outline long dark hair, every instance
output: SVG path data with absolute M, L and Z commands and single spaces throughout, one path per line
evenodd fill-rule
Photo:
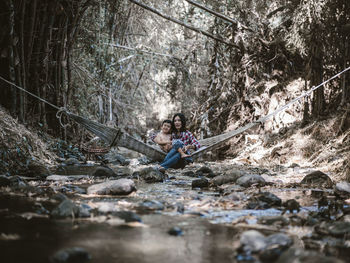
M 186 119 L 184 115 L 185 114 L 180 113 L 176 113 L 173 117 L 172 122 L 172 128 L 173 132 L 177 132 L 177 131 L 174 124 L 175 117 L 179 117 L 181 121 L 181 125 L 180 132 L 186 131 L 187 130 L 186 127 Z

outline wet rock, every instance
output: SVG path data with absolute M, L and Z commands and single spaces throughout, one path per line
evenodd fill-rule
M 281 206 L 282 202 L 280 198 L 273 194 L 268 192 L 263 192 L 251 198 L 251 201 L 248 203 L 247 208 L 250 209 L 266 209 L 277 206 Z
M 236 184 L 240 185 L 244 187 L 249 187 L 254 184 L 258 184 L 259 186 L 263 186 L 267 183 L 266 182 L 262 176 L 254 174 L 248 174 L 250 175 L 245 175 L 237 179 Z
M 201 179 L 196 179 L 192 181 L 192 189 L 197 188 L 207 188 L 209 185 L 209 181 L 205 178 L 199 178 Z
M 250 230 L 242 233 L 240 240 L 241 246 L 243 246 L 243 250 L 247 252 L 257 252 L 265 248 L 266 246 L 266 240 L 264 235 L 259 232 L 255 230 Z
M 0 175 L 0 187 L 6 186 L 10 186 L 11 185 L 11 181 L 8 177 L 4 175 Z
M 127 167 L 118 167 L 113 170 L 116 171 L 117 175 L 120 176 L 127 176 L 132 175 L 133 172 L 131 168 Z
M 148 200 L 139 204 L 137 208 L 138 211 L 145 213 L 158 210 L 163 210 L 164 208 L 163 202 L 162 204 L 161 202 L 154 200 Z
M 51 181 L 68 181 L 70 180 L 68 176 L 60 175 L 51 175 L 49 176 L 48 177 L 47 175 L 46 180 Z
M 298 248 L 290 248 L 281 255 L 276 262 L 277 263 L 308 263 L 312 262 L 323 263 L 344 263 L 344 261 L 336 259 L 337 258 L 329 257 L 325 256 L 318 252 L 314 251 L 308 251 Z
M 204 166 L 202 167 L 195 172 L 197 173 L 201 173 L 205 176 L 209 178 L 212 178 L 216 176 L 212 170 L 208 167 L 206 166 Z
M 137 159 L 139 163 L 139 164 L 143 165 L 147 165 L 151 163 L 152 161 L 145 156 L 143 156 Z
M 183 214 L 185 210 L 185 208 L 183 203 L 176 203 L 176 211 Z
M 178 227 L 171 227 L 173 228 L 169 229 L 168 234 L 170 235 L 177 236 L 181 236 L 183 233 L 182 229 Z
M 321 225 L 317 226 L 315 229 L 316 232 L 321 234 L 322 235 L 326 234 L 338 237 L 342 237 L 350 234 L 350 222 L 337 221 L 339 222 L 325 223 L 321 223 Z
M 236 180 L 244 175 L 244 173 L 238 170 L 231 170 L 233 171 L 229 171 L 222 175 L 217 176 L 211 180 L 211 183 L 215 186 L 219 186 L 225 184 L 232 183 L 236 182 Z
M 112 151 L 105 155 L 104 160 L 105 162 L 110 163 L 116 165 L 120 165 L 125 166 L 130 164 L 130 160 L 126 159 L 124 156 L 113 151 Z
M 294 199 L 290 199 L 288 200 L 284 202 L 283 202 L 282 206 L 284 207 L 283 214 L 288 211 L 291 213 L 295 212 L 293 211 L 299 212 L 300 210 L 300 204 Z
M 99 166 L 97 167 L 96 167 L 94 171 L 93 171 L 91 175 L 97 177 L 111 177 L 116 175 L 112 169 L 108 167 L 104 166 Z
M 143 179 L 148 183 L 163 182 L 165 178 L 165 175 L 158 170 L 152 169 L 150 169 L 146 171 L 148 172 L 144 172 L 140 174 L 142 179 Z
M 260 224 L 271 225 L 280 226 L 284 226 L 289 225 L 290 222 L 288 218 L 283 216 L 263 216 L 258 219 L 258 221 Z
M 51 216 L 56 219 L 61 219 L 69 217 L 78 217 L 79 215 L 79 207 L 69 199 L 67 199 L 62 202 L 51 212 Z
M 78 217 L 83 218 L 90 217 L 92 209 L 88 204 L 87 204 L 84 203 L 80 204 L 79 208 Z
M 350 183 L 343 181 L 337 183 L 334 188 L 335 194 L 343 198 L 349 198 L 350 196 Z
M 107 181 L 103 183 L 94 185 L 88 187 L 87 192 L 88 194 L 107 195 L 127 195 L 131 193 L 136 190 L 135 184 L 133 180 L 129 179 L 124 179 L 123 177 L 123 179 Z
M 69 248 L 61 250 L 55 253 L 49 260 L 53 263 L 82 263 L 87 262 L 91 259 L 91 255 L 83 248 L 77 247 L 71 247 L 73 248 Z
M 60 188 L 60 190 L 61 192 L 66 193 L 71 193 L 86 194 L 87 192 L 86 190 L 79 187 L 75 185 L 65 185 Z
M 193 177 L 198 177 L 198 174 L 194 173 L 196 172 L 191 171 L 187 171 L 181 174 L 184 176 Z
M 13 186 L 19 188 L 23 188 L 27 187 L 28 184 L 27 184 L 26 180 L 23 179 L 19 176 L 13 176 L 9 177 L 9 178 L 11 182 L 11 186 Z
M 117 211 L 119 212 L 115 212 L 112 214 L 122 219 L 126 222 L 142 222 L 142 220 L 140 216 L 135 213 L 131 211 Z
M 343 238 L 329 238 L 331 239 L 327 239 L 326 244 L 325 243 L 323 252 L 327 255 L 333 256 L 339 259 L 343 259 L 346 263 L 350 257 L 350 251 L 349 246 L 346 241 L 345 243 Z
M 66 165 L 79 165 L 80 163 L 76 158 L 72 157 L 67 159 L 64 161 L 65 166 Z
M 74 181 L 83 179 L 87 179 L 90 177 L 86 175 L 70 175 L 72 176 L 64 175 L 49 175 L 51 176 L 47 176 L 46 179 L 48 181 Z
M 268 236 L 266 239 L 266 246 L 262 252 L 260 253 L 259 258 L 264 262 L 272 262 L 276 260 L 286 249 L 290 247 L 293 243 L 292 239 L 288 236 L 282 233 L 278 233 Z
M 315 171 L 305 176 L 300 183 L 301 184 L 307 184 L 308 186 L 317 187 L 322 187 L 331 188 L 333 185 L 333 183 L 330 177 L 326 174 L 320 171 Z
M 61 193 L 57 193 L 53 195 L 52 198 L 53 199 L 58 201 L 61 202 L 67 199 L 68 199 L 67 196 Z
M 25 174 L 27 176 L 46 176 L 50 174 L 52 174 L 51 173 L 46 165 L 40 162 L 33 160 L 35 161 L 30 161 L 30 162 L 27 167 Z
M 258 254 L 260 259 L 264 262 L 272 262 L 278 258 L 282 253 L 285 250 L 290 247 L 293 243 L 292 239 L 288 236 L 282 233 L 273 234 L 267 237 L 255 230 L 250 230 L 242 233 L 240 240 L 242 250 L 244 251 L 245 255 L 249 255 L 252 253 Z

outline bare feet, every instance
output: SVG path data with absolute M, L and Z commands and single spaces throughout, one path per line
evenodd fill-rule
M 181 153 L 181 158 L 184 158 L 192 156 L 185 153 Z

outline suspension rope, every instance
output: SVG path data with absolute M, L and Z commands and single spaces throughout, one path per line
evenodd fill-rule
M 19 89 L 24 92 L 25 92 L 43 102 L 49 105 L 58 110 L 58 111 L 56 114 L 56 116 L 59 120 L 60 125 L 64 128 L 66 128 L 69 124 L 70 123 L 64 124 L 62 122 L 62 118 L 63 114 L 69 114 L 69 112 L 66 108 L 62 107 L 59 107 L 36 95 L 13 83 L 7 80 L 0 76 L 0 79 L 9 84 Z
M 2 80 L 10 85 L 11 85 L 27 93 L 32 96 L 49 105 L 53 107 L 58 110 L 61 110 L 61 108 L 49 102 L 34 94 L 17 85 L 16 84 L 9 81 L 0 76 L 1 81 Z
M 256 122 L 261 123 L 265 122 L 268 119 L 272 116 L 287 108 L 292 104 L 297 101 L 306 96 L 308 96 L 314 91 L 319 88 L 323 86 L 327 83 L 336 78 L 350 69 L 350 66 L 327 80 L 323 82 L 317 86 L 316 87 L 314 86 L 309 90 L 305 92 L 299 96 L 295 98 L 283 106 L 279 108 L 273 112 L 257 120 Z

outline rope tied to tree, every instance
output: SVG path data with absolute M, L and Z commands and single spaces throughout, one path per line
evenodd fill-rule
M 68 122 L 65 124 L 62 123 L 62 119 L 63 115 L 67 115 L 65 116 L 69 117 L 69 112 L 65 107 L 61 107 L 61 109 L 60 107 L 56 114 L 56 117 L 59 121 L 60 125 L 64 128 L 65 128 L 70 125 L 69 124 Z

